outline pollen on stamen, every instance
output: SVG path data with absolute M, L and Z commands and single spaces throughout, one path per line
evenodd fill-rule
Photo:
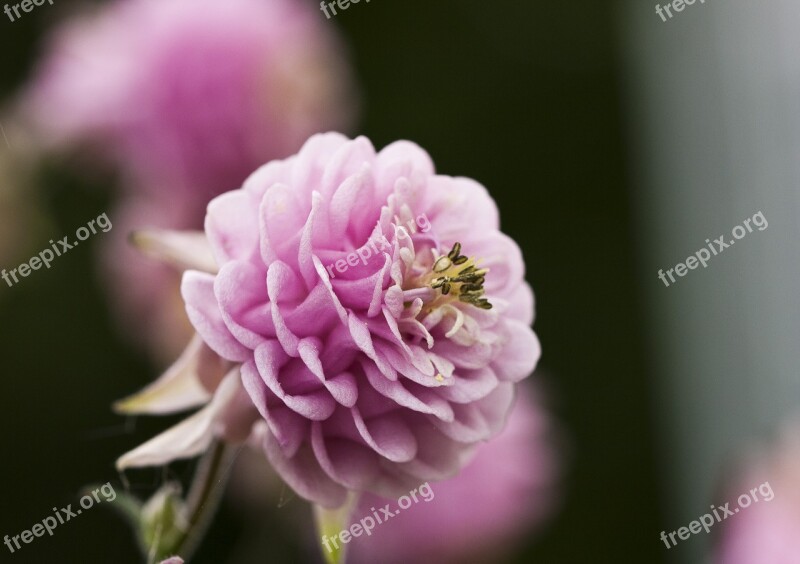
M 485 291 L 483 286 L 488 269 L 479 269 L 476 263 L 476 259 L 461 255 L 461 244 L 457 242 L 448 254 L 440 257 L 433 264 L 429 287 L 440 292 L 442 296 L 451 296 L 464 303 L 470 304 L 481 309 L 491 309 L 492 305 L 487 299 L 483 298 Z

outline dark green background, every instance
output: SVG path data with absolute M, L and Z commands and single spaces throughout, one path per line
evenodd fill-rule
M 521 243 L 537 298 L 536 330 L 543 344 L 541 371 L 566 440 L 564 494 L 559 514 L 532 539 L 517 561 L 546 563 L 659 562 L 666 556 L 658 540 L 660 518 L 649 377 L 644 368 L 642 305 L 635 285 L 634 242 L 625 157 L 614 3 L 602 0 L 576 2 L 443 0 L 375 0 L 355 5 L 332 20 L 348 40 L 363 93 L 363 118 L 359 130 L 380 147 L 400 137 L 414 140 L 431 152 L 441 173 L 474 177 L 489 188 L 501 209 L 504 230 Z M 0 536 L 17 534 L 50 514 L 50 507 L 76 503 L 81 485 L 110 480 L 121 490 L 113 462 L 118 455 L 164 428 L 172 419 L 139 419 L 131 435 L 109 405 L 158 374 L 115 334 L 93 264 L 92 246 L 101 242 L 99 236 L 13 288 L 0 286 L 0 356 L 4 370 L 0 382 L 0 469 Z M 138 562 L 131 534 L 112 512 L 99 506 L 12 555 L 0 544 L 0 562 Z M 27 74 L 45 30 L 67 6 L 65 0 L 55 0 L 12 24 L 0 18 L 2 94 L 13 92 Z M 42 175 L 49 187 L 45 199 L 56 221 L 47 239 L 69 233 L 112 206 L 108 194 L 51 165 Z M 245 526 L 241 515 L 225 505 L 196 563 L 223 563 Z M 305 560 L 276 528 L 267 540 L 275 552 L 270 562 Z M 130 473 L 135 492 L 145 494 L 162 479 L 161 471 Z M 169 475 L 185 478 L 191 467 L 178 464 Z

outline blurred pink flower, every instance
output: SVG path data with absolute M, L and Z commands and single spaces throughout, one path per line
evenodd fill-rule
M 497 437 L 478 448 L 475 456 L 459 475 L 446 481 L 430 484 L 435 496 L 429 501 L 421 500 L 375 528 L 370 536 L 362 534 L 349 543 L 349 560 L 353 564 L 379 562 L 386 564 L 413 562 L 420 564 L 437 564 L 486 561 L 498 562 L 515 548 L 515 543 L 530 535 L 551 511 L 555 502 L 557 467 L 553 430 L 545 413 L 531 390 L 527 386 L 519 385 L 520 393 L 505 429 Z M 353 523 L 389 502 L 396 511 L 397 502 L 369 494 L 362 497 L 353 515 Z
M 178 277 L 159 265 L 129 259 L 123 248 L 128 229 L 150 226 L 178 229 L 200 229 L 208 202 L 216 195 L 235 188 L 261 163 L 293 154 L 308 136 L 315 132 L 348 127 L 356 105 L 342 47 L 332 26 L 321 20 L 314 6 L 301 0 L 119 0 L 73 17 L 54 32 L 27 88 L 19 95 L 17 105 L 41 144 L 58 153 L 81 147 L 82 164 L 96 170 L 99 163 L 120 169 L 125 197 L 112 216 L 124 216 L 126 229 L 114 230 L 105 255 L 122 326 L 137 338 L 162 352 L 168 342 L 187 343 L 185 314 L 174 320 L 159 306 L 178 301 Z
M 177 199 L 201 214 L 211 197 L 240 185 L 248 173 L 267 160 L 289 156 L 311 133 L 347 125 L 353 109 L 348 72 L 332 27 L 321 21 L 314 7 L 300 0 L 120 0 L 68 22 L 55 32 L 27 90 L 20 97 L 21 108 L 45 142 L 59 148 L 81 142 L 91 144 L 136 178 L 135 188 L 170 200 Z
M 200 412 L 118 460 L 118 468 L 161 464 L 204 451 L 215 436 L 240 441 L 255 424 L 251 439 L 259 441 L 275 470 L 299 495 L 329 508 L 341 505 L 351 489 L 395 498 L 424 481 L 454 477 L 478 445 L 500 433 L 511 408 L 516 383 L 531 374 L 540 356 L 539 344 L 530 326 L 533 320 L 533 294 L 524 279 L 524 265 L 519 247 L 499 230 L 498 209 L 484 187 L 473 180 L 436 175 L 428 153 L 410 142 L 397 142 L 377 153 L 367 139 L 328 134 L 312 137 L 296 156 L 260 167 L 240 189 L 218 197 L 210 204 L 205 229 L 213 259 L 189 235 L 157 234 L 163 253 L 202 267 L 184 274 L 182 290 L 191 322 L 201 337 L 180 363 L 203 365 L 194 358 L 208 346 L 232 367 L 224 377 L 200 379 L 190 370 L 176 369 L 146 390 L 147 400 L 133 398 L 124 402 L 129 412 L 164 412 L 206 404 Z M 175 251 L 189 243 L 193 245 L 190 254 Z
M 750 564 L 762 562 L 772 564 L 800 564 L 800 419 L 796 419 L 786 426 L 778 443 L 769 451 L 753 452 L 736 480 L 726 487 L 727 497 L 722 499 L 731 500 L 731 508 L 738 506 L 736 500 L 741 494 L 747 495 L 753 489 L 768 484 L 757 492 L 759 500 L 722 521 L 722 533 L 718 540 L 714 561 L 718 564 Z M 773 497 L 769 498 L 770 491 Z

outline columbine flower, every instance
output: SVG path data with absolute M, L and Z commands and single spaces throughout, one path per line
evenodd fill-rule
M 55 30 L 27 88 L 18 96 L 16 106 L 40 144 L 60 153 L 80 147 L 84 167 L 96 171 L 99 164 L 116 166 L 122 174 L 124 202 L 109 214 L 134 228 L 200 229 L 208 202 L 216 195 L 236 187 L 261 163 L 293 154 L 312 133 L 349 126 L 355 104 L 350 88 L 350 73 L 334 28 L 320 19 L 316 8 L 300 0 L 117 0 L 71 18 Z M 176 349 L 167 343 L 178 341 L 183 348 L 188 340 L 185 315 L 172 315 L 179 298 L 177 280 L 155 265 L 135 260 L 125 251 L 127 230 L 118 228 L 107 239 L 104 256 L 112 300 L 122 327 L 152 350 L 173 357 Z
M 189 317 L 199 336 L 175 368 L 143 394 L 120 405 L 128 412 L 165 412 L 206 404 L 204 408 L 172 429 L 120 458 L 118 468 L 160 464 L 203 452 L 215 437 L 257 440 L 278 473 L 299 495 L 331 509 L 344 503 L 349 489 L 395 498 L 423 482 L 449 479 L 465 464 L 475 447 L 501 431 L 514 399 L 514 384 L 532 373 L 539 356 L 539 344 L 530 326 L 533 319 L 533 295 L 524 278 L 524 265 L 518 245 L 500 231 L 497 208 L 485 189 L 473 180 L 437 175 L 428 154 L 411 142 L 397 142 L 376 153 L 368 139 L 329 134 L 312 137 L 296 156 L 263 166 L 241 188 L 218 197 L 209 204 L 205 230 L 211 252 L 198 245 L 198 236 L 157 233 L 143 237 L 183 264 L 205 265 L 184 274 L 182 289 Z M 200 357 L 210 349 L 223 360 L 209 373 Z M 424 232 L 413 227 L 424 223 L 431 228 Z M 190 245 L 192 253 L 178 253 L 178 249 Z
M 520 386 L 520 393 L 506 427 L 500 435 L 478 448 L 475 456 L 457 477 L 431 485 L 434 496 L 428 500 L 421 499 L 374 529 L 369 536 L 363 534 L 350 542 L 350 562 L 357 564 L 377 562 L 384 564 L 412 562 L 417 563 L 496 562 L 513 550 L 517 542 L 530 535 L 551 511 L 556 497 L 555 486 L 557 467 L 551 424 L 533 392 L 526 386 Z M 353 522 L 372 514 L 371 508 L 383 507 L 387 502 L 397 511 L 397 501 L 368 494 L 363 496 L 352 514 Z

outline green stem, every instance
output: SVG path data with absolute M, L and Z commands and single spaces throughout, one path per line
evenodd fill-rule
M 230 468 L 238 452 L 222 441 L 215 441 L 210 450 L 204 455 L 199 464 L 187 497 L 187 527 L 176 543 L 174 553 L 188 561 L 198 546 L 218 507 L 227 482 Z
M 346 501 L 341 507 L 334 509 L 328 509 L 316 504 L 312 507 L 317 531 L 321 538 L 322 554 L 327 564 L 345 564 L 346 556 L 346 545 L 329 540 L 338 536 L 340 532 L 348 528 L 351 515 L 357 504 L 359 496 L 356 492 L 349 492 Z

